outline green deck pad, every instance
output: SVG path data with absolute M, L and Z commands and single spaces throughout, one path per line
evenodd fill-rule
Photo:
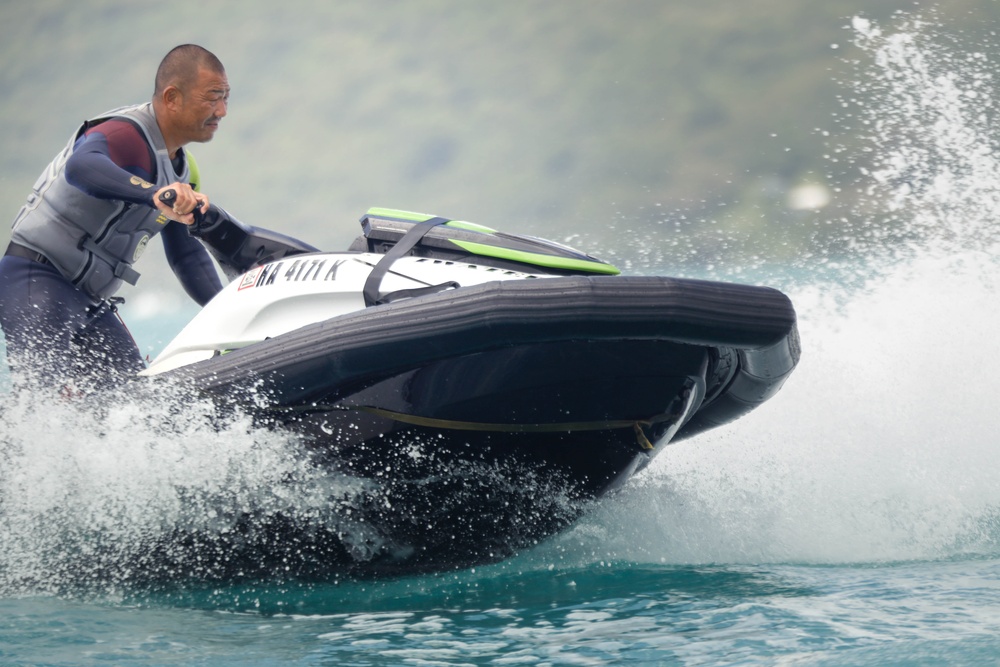
M 492 245 L 453 239 L 449 239 L 450 242 L 473 254 L 542 267 L 607 275 L 620 275 L 620 270 L 609 264 L 599 261 L 574 258 L 510 249 Z M 393 209 L 375 207 L 368 210 L 367 216 L 408 222 L 419 223 L 437 217 L 429 214 Z M 449 221 L 443 226 L 490 235 L 497 233 L 494 229 L 481 225 L 464 221 Z
M 400 210 L 374 207 L 368 210 L 366 216 L 379 217 L 409 221 L 414 222 L 422 222 L 437 216 L 414 212 L 404 211 Z
M 368 216 L 408 221 L 418 223 L 436 217 L 432 215 L 393 209 L 379 208 L 370 208 L 367 213 Z M 475 223 L 452 220 L 444 224 L 446 226 L 464 230 L 489 234 L 496 233 L 497 230 Z
M 462 229 L 468 231 L 478 232 L 486 234 L 494 234 L 497 230 L 475 223 L 463 221 L 448 221 L 444 226 L 453 228 Z
M 515 250 L 472 242 L 450 239 L 451 242 L 471 253 L 483 256 L 487 256 L 539 266 L 565 270 L 582 271 L 600 274 L 613 275 L 620 275 L 620 270 L 613 266 L 605 263 Z

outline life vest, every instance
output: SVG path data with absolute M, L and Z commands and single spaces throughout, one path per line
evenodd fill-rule
M 189 153 L 185 153 L 183 172 L 177 174 L 171 161 L 161 132 L 157 124 L 151 103 L 112 110 L 88 121 L 79 127 L 65 147 L 41 174 L 26 202 L 14 220 L 11 240 L 42 254 L 70 281 L 97 301 L 105 300 L 116 292 L 124 282 L 134 285 L 140 276 L 132 267 L 144 251 L 149 240 L 162 230 L 168 219 L 152 206 L 152 195 L 160 188 L 174 182 L 191 182 L 197 174 Z M 134 122 L 141 130 L 155 154 L 155 184 L 133 177 L 133 184 L 149 189 L 151 206 L 93 197 L 72 185 L 65 179 L 65 166 L 80 136 L 90 127 L 113 118 L 125 118 Z

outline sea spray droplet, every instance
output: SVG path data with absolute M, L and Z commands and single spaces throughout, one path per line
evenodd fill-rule
M 298 442 L 286 434 L 254 427 L 247 416 L 231 412 L 222 419 L 209 401 L 171 395 L 171 388 L 160 385 L 155 395 L 131 393 L 91 400 L 52 402 L 42 421 L 35 414 L 37 397 L 26 393 L 0 395 L 5 420 L 0 475 L 0 591 L 62 590 L 78 587 L 111 587 L 149 580 L 210 576 L 220 566 L 216 545 L 230 544 L 236 535 L 248 542 L 267 540 L 268 520 L 329 526 L 352 535 L 353 521 L 340 511 L 362 488 L 359 480 L 328 474 L 314 467 Z M 379 538 L 368 530 L 358 541 L 375 544 Z M 254 533 L 258 518 L 261 532 Z
M 918 19 L 904 20 L 895 31 L 884 33 L 868 21 L 855 19 L 856 44 L 871 57 L 858 66 L 872 69 L 860 72 L 854 87 L 855 97 L 868 100 L 857 109 L 863 126 L 871 131 L 862 137 L 871 160 L 867 207 L 876 212 L 869 225 L 873 243 L 895 246 L 912 254 L 932 250 L 941 253 L 988 250 L 1000 241 L 997 213 L 1000 208 L 1000 155 L 993 117 L 996 66 L 982 52 L 971 52 Z
M 862 17 L 856 16 L 852 18 L 852 28 L 860 35 L 866 38 L 871 39 L 879 36 L 881 33 L 877 28 L 873 28 L 871 21 Z

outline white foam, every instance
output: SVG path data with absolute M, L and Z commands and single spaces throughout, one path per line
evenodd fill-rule
M 355 491 L 356 481 L 316 473 L 293 437 L 253 425 L 238 412 L 222 417 L 206 399 L 195 400 L 164 384 L 158 386 L 156 394 L 111 397 L 98 405 L 87 399 L 62 399 L 26 393 L 1 396 L 5 425 L 0 441 L 0 590 L 40 590 L 87 584 L 88 576 L 106 588 L 135 578 L 127 568 L 156 563 L 145 550 L 169 548 L 174 534 L 223 535 L 233 530 L 245 514 L 264 518 L 277 512 L 308 521 L 342 523 L 337 500 Z M 359 528 L 359 541 L 369 537 Z
M 801 365 L 776 398 L 738 423 L 669 449 L 640 480 L 557 541 L 538 558 L 684 563 L 809 561 L 829 563 L 940 558 L 1000 551 L 1000 407 L 1000 357 L 995 340 L 1000 327 L 1000 303 L 996 280 L 1000 263 L 1000 159 L 991 120 L 994 65 L 981 53 L 961 49 L 927 23 L 904 17 L 898 26 L 886 30 L 865 19 L 854 19 L 858 44 L 868 56 L 860 65 L 854 91 L 859 98 L 851 126 L 865 128 L 856 160 L 866 195 L 858 215 L 867 238 L 856 246 L 870 279 L 861 289 L 805 281 L 790 291 L 799 313 L 803 353 Z
M 843 311 L 829 310 L 820 300 L 800 313 L 804 353 L 800 367 L 779 396 L 750 416 L 718 432 L 671 447 L 644 478 L 563 539 L 593 548 L 599 543 L 612 546 L 602 558 L 677 563 L 791 561 L 836 562 L 938 558 L 971 552 L 995 552 L 1000 538 L 996 518 L 1000 503 L 1000 457 L 996 457 L 1000 420 L 994 397 L 1000 395 L 1000 359 L 991 341 L 1000 322 L 997 294 L 961 274 L 942 272 L 939 262 L 918 262 L 852 302 Z

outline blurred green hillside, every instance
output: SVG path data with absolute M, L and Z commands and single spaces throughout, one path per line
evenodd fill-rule
M 12 219 L 37 175 L 83 118 L 117 105 L 149 99 L 156 64 L 177 43 L 197 42 L 216 52 L 226 65 L 233 92 L 230 113 L 213 143 L 194 147 L 211 199 L 247 222 L 284 231 L 331 249 L 345 247 L 356 234 L 358 216 L 373 205 L 424 211 L 563 240 L 637 267 L 648 260 L 682 269 L 695 263 L 797 262 L 836 240 L 841 212 L 852 207 L 850 189 L 834 190 L 859 167 L 830 161 L 830 142 L 851 143 L 850 133 L 833 119 L 857 52 L 849 25 L 854 14 L 888 22 L 896 10 L 922 10 L 911 0 L 705 0 L 693 4 L 662 0 L 513 0 L 502 2 L 459 0 L 308 2 L 180 2 L 7 0 L 0 2 L 0 207 Z M 1000 16 L 1000 4 L 991 0 L 943 0 L 933 7 L 958 30 L 988 34 Z M 828 206 L 789 203 L 789 194 L 810 183 L 835 196 Z M 145 269 L 159 282 L 169 282 L 161 266 Z

